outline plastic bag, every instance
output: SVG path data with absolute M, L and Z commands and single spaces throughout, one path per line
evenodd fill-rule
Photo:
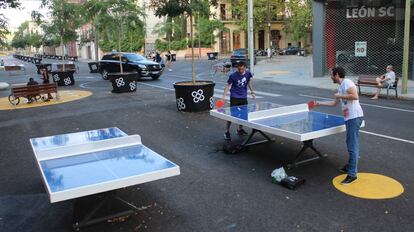
M 280 183 L 282 180 L 283 179 L 287 178 L 288 176 L 285 171 L 283 167 L 276 169 L 272 171 L 271 175 L 272 179 L 272 182 L 276 183 Z

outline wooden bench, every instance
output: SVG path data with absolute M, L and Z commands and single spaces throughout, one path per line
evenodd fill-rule
M 362 75 L 358 77 L 357 85 L 358 87 L 359 94 L 361 94 L 361 86 L 368 87 L 378 88 L 378 83 L 377 85 L 376 78 L 379 76 L 366 75 Z M 387 97 L 388 99 L 390 89 L 395 91 L 396 98 L 398 98 L 398 89 L 397 91 L 399 78 L 397 76 L 393 84 L 386 87 L 380 87 L 387 90 Z
M 47 95 L 53 93 L 57 94 L 56 95 L 56 99 L 58 102 L 59 98 L 59 97 L 57 89 L 57 84 L 55 83 L 49 83 L 51 84 L 47 84 L 29 85 L 31 86 L 23 85 L 13 85 L 11 89 L 11 93 L 8 98 L 10 103 L 15 106 L 19 104 L 20 102 L 20 98 L 22 97 L 26 98 L 30 100 L 29 98 L 33 98 L 36 100 L 43 99 L 41 95 Z

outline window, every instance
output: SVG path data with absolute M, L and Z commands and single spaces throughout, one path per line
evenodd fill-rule
M 220 4 L 220 19 L 222 20 L 226 20 L 226 13 L 225 4 Z

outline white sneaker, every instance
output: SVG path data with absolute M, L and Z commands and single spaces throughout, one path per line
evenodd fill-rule
M 172 70 L 173 69 L 169 69 L 170 73 Z

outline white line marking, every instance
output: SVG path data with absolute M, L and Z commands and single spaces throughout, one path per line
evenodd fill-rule
M 414 113 L 414 110 L 410 110 L 398 108 L 384 106 L 380 106 L 366 103 L 362 103 L 360 102 L 361 105 L 369 106 L 374 107 L 386 109 L 401 111 L 405 112 Z M 330 100 L 334 100 L 331 98 L 327 98 L 315 96 L 300 94 L 298 95 L 300 96 L 312 98 L 319 99 Z
M 379 134 L 367 131 L 361 130 L 359 131 L 362 133 L 368 134 L 372 135 L 385 138 L 394 140 L 408 143 L 413 144 L 414 144 L 414 141 L 398 138 L 390 136 Z
M 164 87 L 156 85 L 149 84 L 145 83 L 138 83 L 140 84 L 156 88 L 159 88 L 172 91 L 174 91 L 176 90 L 172 88 Z

